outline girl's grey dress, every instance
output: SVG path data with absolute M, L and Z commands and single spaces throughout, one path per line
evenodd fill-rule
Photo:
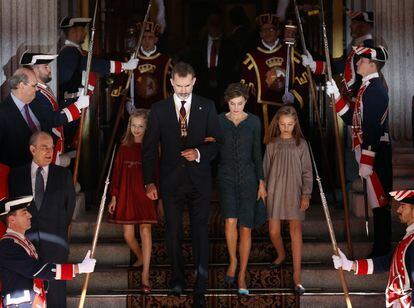
M 220 149 L 220 157 L 218 169 L 218 180 L 220 196 L 221 212 L 222 218 L 238 218 L 238 225 L 251 228 L 255 227 L 255 222 L 261 221 L 257 210 L 259 207 L 256 202 L 259 181 L 264 179 L 263 172 L 261 150 L 261 124 L 258 117 L 249 113 L 246 119 L 237 126 L 226 117 L 225 113 L 219 114 L 219 121 L 224 135 L 223 142 Z
M 284 139 L 277 137 L 267 145 L 263 164 L 267 191 L 267 211 L 269 219 L 290 220 L 304 220 L 305 216 L 305 212 L 300 211 L 300 200 L 302 195 L 311 195 L 313 182 L 311 158 L 307 144 L 305 140 L 301 139 L 298 147 L 294 138 Z

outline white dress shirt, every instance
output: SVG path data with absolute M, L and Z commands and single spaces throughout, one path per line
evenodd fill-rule
M 33 197 L 35 198 L 35 192 L 36 174 L 37 170 L 39 166 L 33 161 L 32 160 L 31 167 L 31 180 Z M 42 167 L 43 169 L 41 172 L 44 182 L 44 190 L 46 190 L 47 181 L 48 177 L 49 165 Z

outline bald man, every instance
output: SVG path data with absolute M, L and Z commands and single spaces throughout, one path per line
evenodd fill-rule
M 11 90 L 11 92 L 0 105 L 0 162 L 11 167 L 16 167 L 30 162 L 32 158 L 28 148 L 28 142 L 30 137 L 33 133 L 42 129 L 40 122 L 31 109 L 29 105 L 34 99 L 37 91 L 37 80 L 33 71 L 26 68 L 18 68 L 8 80 Z

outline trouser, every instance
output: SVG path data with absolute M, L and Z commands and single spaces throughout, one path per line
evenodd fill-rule
M 179 178 L 180 182 L 174 192 L 163 196 L 163 200 L 166 223 L 166 242 L 169 256 L 172 267 L 172 272 L 171 287 L 178 286 L 185 287 L 184 270 L 184 264 L 182 251 L 183 231 L 182 224 L 183 212 L 187 204 L 189 212 L 191 227 L 192 245 L 193 255 L 196 277 L 194 288 L 194 292 L 198 294 L 204 294 L 207 287 L 208 277 L 208 258 L 209 254 L 208 243 L 208 225 L 211 203 L 210 196 L 210 192 L 199 192 L 194 186 L 187 172 L 186 168 L 183 168 L 182 174 Z
M 391 248 L 391 216 L 390 207 L 388 204 L 387 206 L 373 209 L 374 232 L 374 236 L 373 255 L 380 256 L 388 254 Z

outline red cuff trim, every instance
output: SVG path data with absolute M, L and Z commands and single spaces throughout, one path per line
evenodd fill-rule
M 363 164 L 371 166 L 375 165 L 374 164 L 375 154 L 376 153 L 368 150 L 362 150 L 362 153 L 360 163 Z
M 72 280 L 74 275 L 73 275 L 74 273 L 73 264 L 56 264 L 56 275 L 55 279 L 58 280 Z
M 356 269 L 355 274 L 358 275 L 363 275 L 372 274 L 373 272 L 373 263 L 372 259 L 363 259 L 361 260 L 357 260 L 356 263 Z
M 68 122 L 71 122 L 80 118 L 80 114 L 81 114 L 80 110 L 78 108 L 75 103 L 73 104 L 72 104 L 62 110 L 65 114 L 68 120 Z
M 321 61 L 316 61 L 315 60 L 316 64 L 315 72 L 313 72 L 317 75 L 320 75 L 324 73 L 325 67 L 325 62 Z
M 336 102 L 335 107 L 337 114 L 340 116 L 344 115 L 349 109 L 349 107 L 347 103 L 343 98 L 338 98 L 340 99 Z
M 115 67 L 114 73 L 117 74 L 118 74 L 122 72 L 122 63 L 119 61 L 114 61 Z

